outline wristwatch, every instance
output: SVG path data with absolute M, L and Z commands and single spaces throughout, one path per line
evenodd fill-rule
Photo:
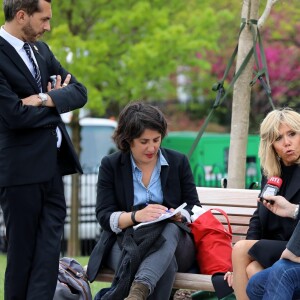
M 47 98 L 48 100 L 48 95 L 45 93 L 39 93 L 38 95 L 41 100 L 41 106 L 46 106 Z

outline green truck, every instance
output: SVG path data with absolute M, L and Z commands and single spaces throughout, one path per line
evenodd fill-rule
M 196 147 L 190 159 L 190 163 L 195 180 L 197 186 L 220 187 L 222 178 L 227 178 L 228 168 L 228 159 L 230 140 L 230 134 L 220 133 L 204 133 Z M 258 156 L 259 139 L 259 135 L 249 135 L 248 140 L 246 162 L 246 188 L 251 187 L 256 183 L 260 183 L 261 175 L 260 168 L 260 164 Z M 197 136 L 198 132 L 186 131 L 169 132 L 162 142 L 163 147 L 176 150 L 187 155 L 189 152 Z

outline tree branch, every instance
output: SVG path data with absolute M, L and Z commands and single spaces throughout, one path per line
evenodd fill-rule
M 280 0 L 268 0 L 264 11 L 260 18 L 259 17 L 258 24 L 258 28 L 261 29 L 270 13 L 273 5 Z

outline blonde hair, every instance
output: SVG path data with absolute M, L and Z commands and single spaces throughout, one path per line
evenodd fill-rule
M 299 134 L 300 132 L 300 114 L 290 108 L 286 107 L 287 108 L 273 110 L 267 115 L 263 121 L 260 126 L 260 137 L 259 154 L 261 166 L 264 175 L 268 178 L 272 176 L 281 176 L 281 169 L 280 160 L 274 149 L 273 144 L 280 134 L 279 132 L 279 128 L 281 124 L 285 124 L 293 130 Z M 300 158 L 294 163 L 300 164 Z

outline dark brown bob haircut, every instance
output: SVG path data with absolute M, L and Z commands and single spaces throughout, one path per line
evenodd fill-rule
M 130 145 L 133 140 L 140 137 L 146 129 L 154 130 L 160 133 L 163 140 L 167 132 L 167 123 L 165 118 L 162 112 L 156 107 L 152 105 L 148 104 L 144 102 L 139 101 L 137 102 L 132 102 L 126 105 L 126 106 L 121 112 L 119 116 L 118 125 L 113 135 L 113 139 L 117 146 L 120 151 L 125 152 L 130 152 Z

